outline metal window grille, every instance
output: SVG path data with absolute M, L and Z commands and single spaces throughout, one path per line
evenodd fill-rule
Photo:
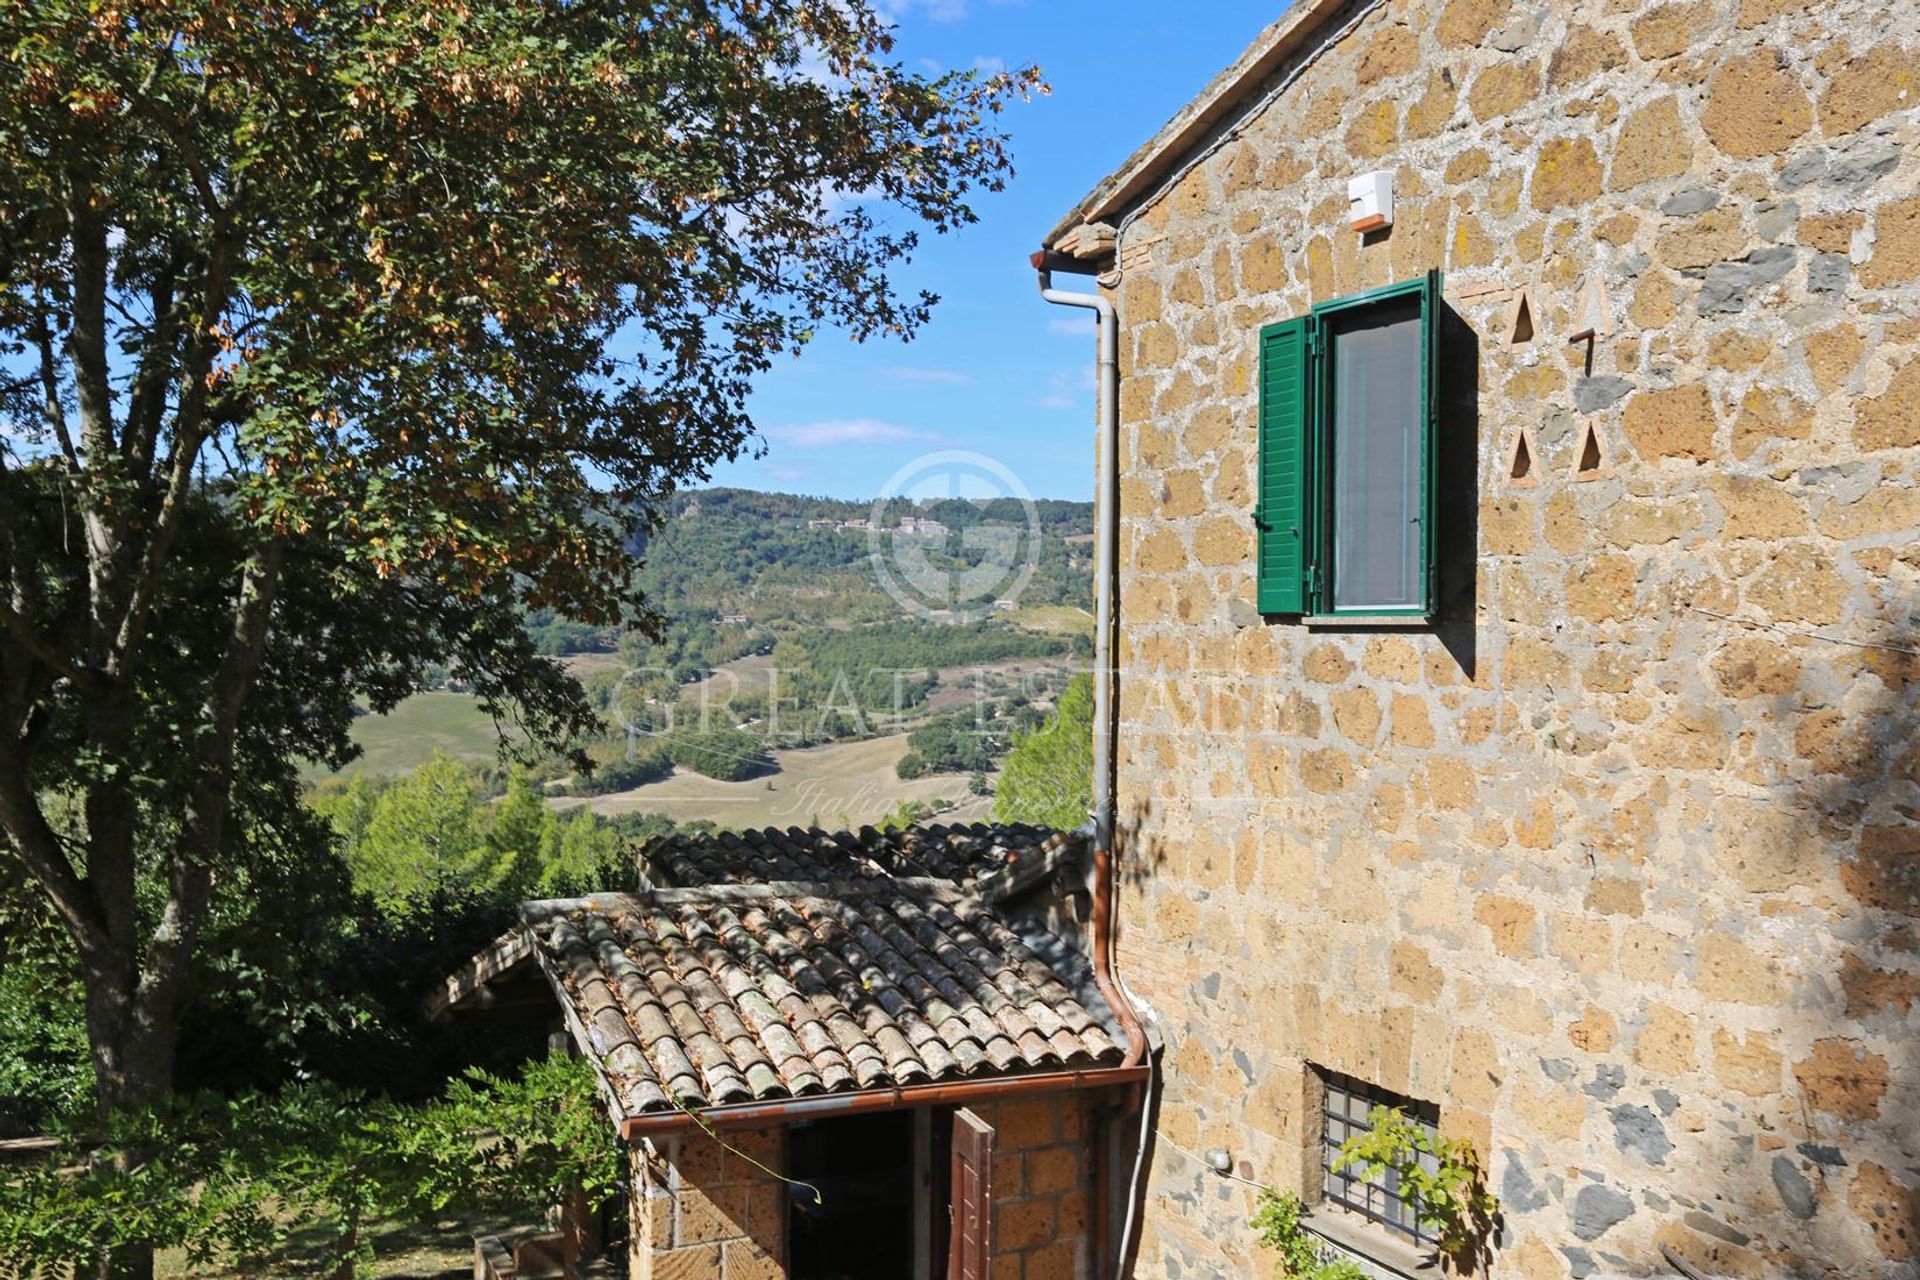
M 1352 1136 L 1372 1131 L 1368 1116 L 1374 1106 L 1397 1108 L 1415 1123 L 1431 1132 L 1437 1129 L 1438 1107 L 1395 1094 L 1338 1072 L 1323 1071 L 1322 1148 L 1323 1191 L 1326 1202 L 1359 1215 L 1421 1246 L 1437 1243 L 1436 1232 L 1419 1224 L 1402 1190 L 1398 1173 L 1387 1169 L 1376 1179 L 1368 1179 L 1362 1166 L 1337 1167 L 1343 1144 Z M 1423 1155 L 1422 1164 L 1437 1172 L 1437 1163 Z

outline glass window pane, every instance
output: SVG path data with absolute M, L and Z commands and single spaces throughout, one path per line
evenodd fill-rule
M 1332 590 L 1335 609 L 1401 609 L 1423 604 L 1421 541 L 1422 495 L 1422 334 L 1418 299 L 1407 297 L 1338 317 L 1330 332 L 1332 459 Z

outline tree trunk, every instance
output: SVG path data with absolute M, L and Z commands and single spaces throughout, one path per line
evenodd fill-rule
M 145 1025 L 136 1000 L 130 959 L 119 962 L 88 957 L 84 963 L 87 1029 L 95 1073 L 96 1110 L 103 1133 L 111 1130 L 115 1115 L 159 1102 L 170 1089 L 174 1054 L 173 1022 L 170 1010 L 161 1027 Z M 121 1246 L 102 1258 L 96 1273 L 100 1280 L 153 1280 L 155 1251 L 151 1244 L 133 1243 Z M 129 1172 L 150 1153 L 133 1149 L 115 1152 L 114 1161 L 120 1172 Z
M 332 1273 L 330 1280 L 354 1280 L 357 1269 L 355 1254 L 358 1248 L 359 1227 L 357 1221 L 346 1232 L 340 1244 L 345 1254 Z

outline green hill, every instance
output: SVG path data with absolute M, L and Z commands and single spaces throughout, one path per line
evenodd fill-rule
M 659 531 L 635 542 L 647 604 L 666 620 L 658 642 L 631 628 L 591 627 L 543 611 L 528 617 L 529 632 L 544 652 L 566 656 L 600 711 L 620 728 L 596 754 L 610 760 L 626 753 L 627 730 L 647 741 L 679 729 L 751 731 L 773 751 L 901 732 L 937 708 L 1047 696 L 1089 653 L 1092 504 L 1049 500 L 1028 509 L 1013 500 L 863 503 L 734 489 L 709 489 L 680 494 Z M 386 717 L 363 717 L 354 732 L 366 753 L 350 772 L 402 773 L 442 749 L 468 759 L 491 752 L 491 724 L 464 694 L 444 691 L 417 696 Z M 964 615 L 929 616 L 888 591 L 881 561 L 935 575 L 975 575 L 992 584 L 991 569 L 1011 557 L 1030 568 L 1014 599 L 969 601 Z

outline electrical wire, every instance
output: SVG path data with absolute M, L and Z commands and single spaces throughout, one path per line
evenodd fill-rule
M 1878 642 L 1853 640 L 1829 635 L 1808 629 L 1790 627 L 1779 624 L 1741 617 L 1708 609 L 1687 603 L 1686 608 L 1693 612 L 1742 625 L 1807 639 L 1853 648 L 1888 652 L 1905 656 L 1920 657 L 1920 649 Z
M 1242 1177 L 1232 1172 L 1213 1169 L 1211 1163 L 1202 1156 L 1176 1142 L 1161 1129 L 1156 1127 L 1152 1130 L 1156 1136 L 1174 1150 L 1206 1168 L 1217 1176 L 1262 1190 L 1272 1191 L 1276 1189 L 1258 1180 Z

